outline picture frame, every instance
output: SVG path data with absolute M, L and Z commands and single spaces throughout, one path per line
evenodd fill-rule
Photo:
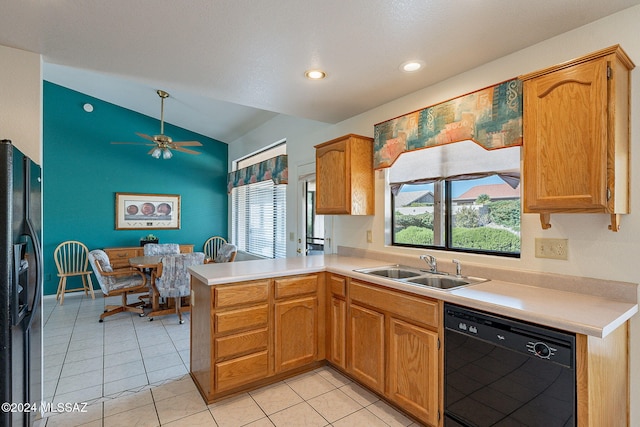
M 180 229 L 180 195 L 172 194 L 151 194 L 129 193 L 116 193 L 115 204 L 115 230 L 166 229 Z

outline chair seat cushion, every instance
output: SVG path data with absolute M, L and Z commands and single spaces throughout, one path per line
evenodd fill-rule
M 106 287 L 109 293 L 110 292 L 127 288 L 137 287 L 141 286 L 144 282 L 141 276 L 136 274 L 136 275 L 120 277 L 109 277 L 110 279 L 114 279 L 110 285 L 109 283 Z

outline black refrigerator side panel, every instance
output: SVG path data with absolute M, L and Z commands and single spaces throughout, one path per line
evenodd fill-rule
M 7 141 L 0 141 L 0 214 L 3 218 L 0 222 L 0 277 L 0 402 L 11 402 L 12 378 L 12 348 L 11 344 L 12 334 L 11 309 L 10 305 L 13 271 L 13 230 L 14 224 L 13 197 L 13 146 Z M 0 412 L 0 425 L 6 426 L 10 425 L 11 412 Z
M 29 272 L 29 294 L 31 301 L 29 309 L 32 313 L 29 322 L 28 365 L 29 378 L 24 380 L 29 381 L 29 393 L 28 402 L 39 404 L 43 397 L 43 385 L 42 380 L 43 376 L 42 343 L 42 297 L 43 289 L 42 230 L 41 210 L 42 198 L 41 168 L 30 160 L 26 160 L 30 163 L 28 169 L 29 175 L 29 190 L 27 208 L 27 216 L 29 233 L 34 235 L 30 238 L 32 246 L 27 246 L 30 264 L 34 266 Z M 28 414 L 29 425 L 35 420 L 36 412 Z

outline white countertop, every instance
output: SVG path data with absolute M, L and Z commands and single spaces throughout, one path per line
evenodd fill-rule
M 353 270 L 382 266 L 391 264 L 375 259 L 348 257 L 336 255 L 321 256 L 315 256 L 210 264 L 192 267 L 190 271 L 195 278 L 211 286 L 258 279 L 327 271 L 386 286 L 390 288 L 406 291 L 489 312 L 535 323 L 571 332 L 598 337 L 606 336 L 634 315 L 638 310 L 638 303 L 623 302 L 602 297 L 503 281 L 493 280 L 448 291 L 410 284 L 356 272 Z

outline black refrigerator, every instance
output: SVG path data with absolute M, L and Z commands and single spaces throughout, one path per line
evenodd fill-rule
M 0 426 L 14 427 L 31 425 L 38 414 L 31 406 L 29 411 L 20 411 L 24 404 L 35 405 L 39 409 L 42 398 L 42 284 L 41 209 L 41 168 L 6 140 L 0 140 L 0 212 L 2 216 L 0 223 L 0 235 L 2 239 L 0 246 L 0 338 L 0 403 L 14 403 L 8 412 L 4 406 L 0 412 Z

